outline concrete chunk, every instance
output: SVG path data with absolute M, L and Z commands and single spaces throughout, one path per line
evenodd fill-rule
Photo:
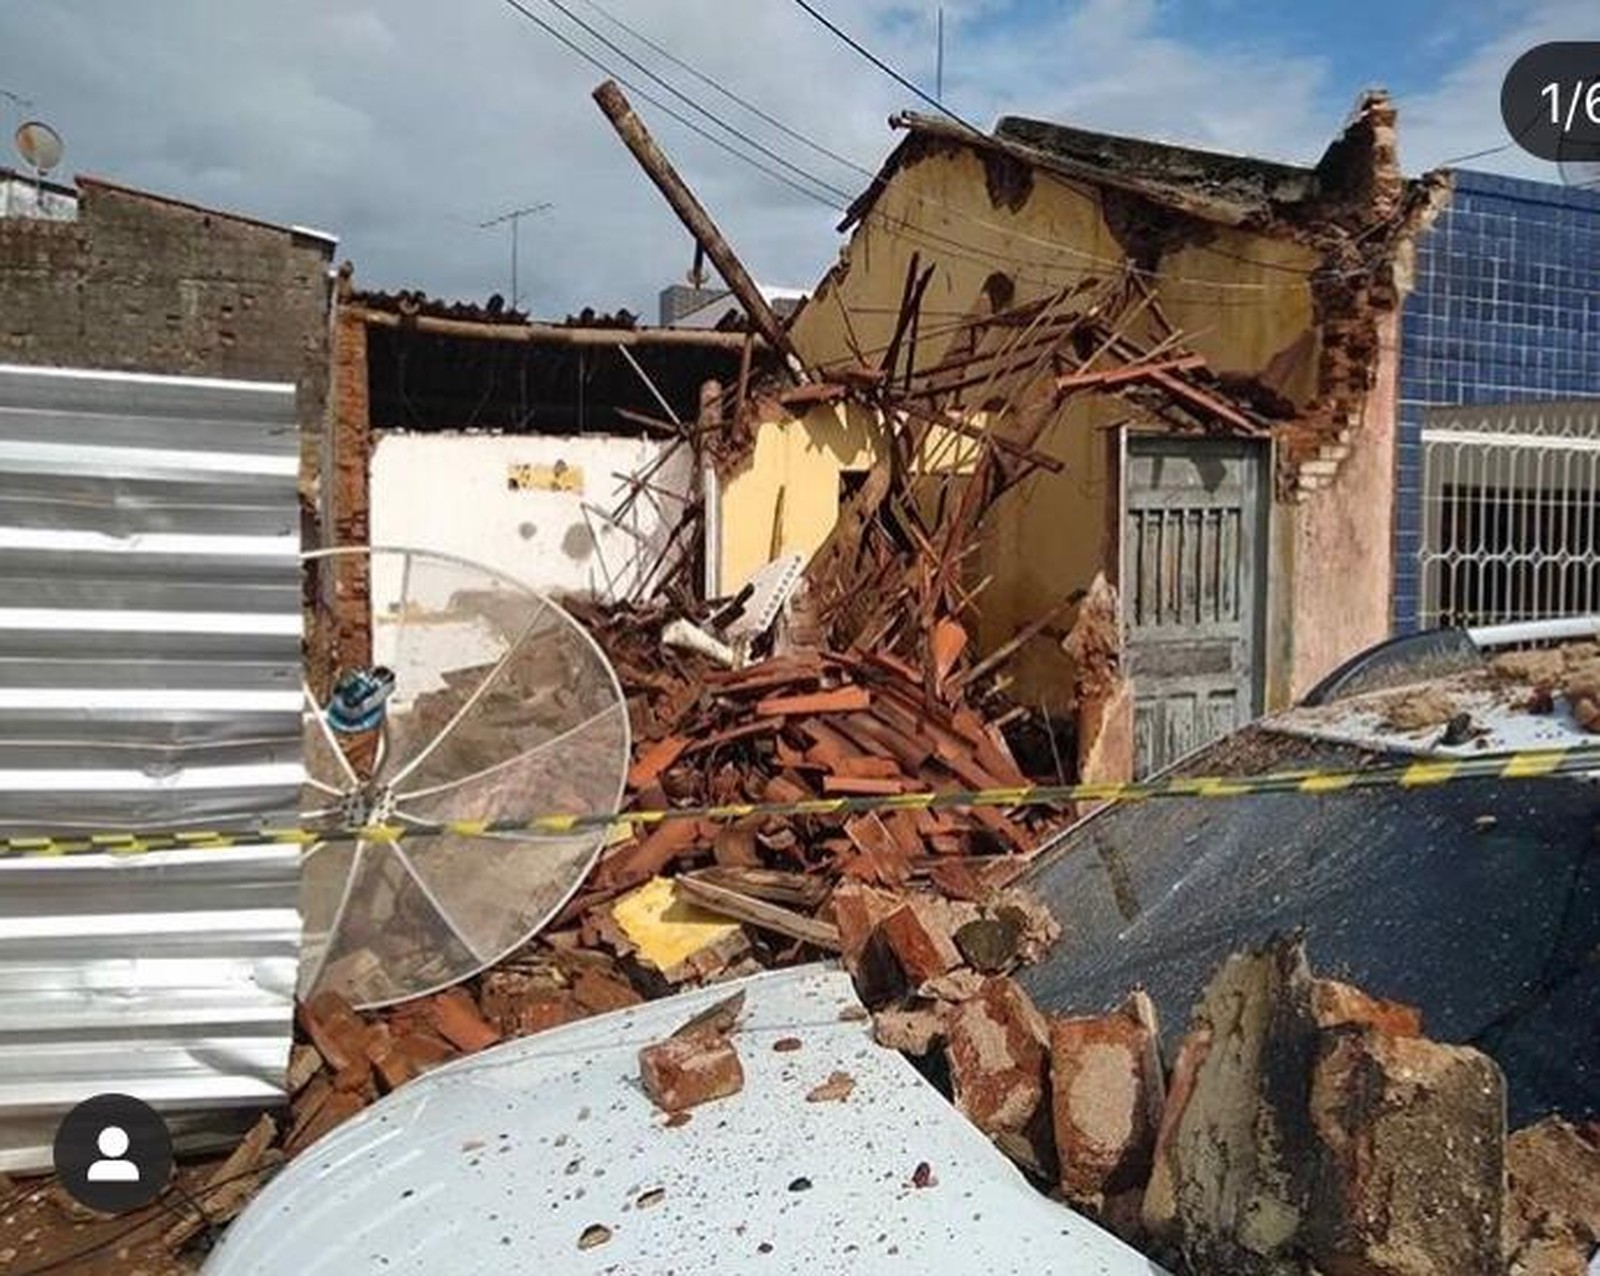
M 1051 1087 L 1054 1135 L 1060 1166 L 1059 1184 L 1067 1200 L 1098 1215 L 1109 1200 L 1131 1192 L 1142 1195 L 1150 1170 L 1163 1107 L 1164 1085 L 1159 1060 L 1154 1008 L 1141 991 L 1117 1012 L 1100 1016 L 1059 1019 L 1050 1024 Z
M 1056 1164 L 1049 1098 L 1049 1057 L 1047 1024 L 1021 987 L 1009 978 L 988 979 L 977 996 L 961 1004 L 949 1022 L 947 1051 L 957 1107 L 1008 1153 L 1042 1177 L 1054 1177 Z
M 1388 1035 L 1374 1029 L 1344 1027 L 1325 1034 L 1313 1074 L 1310 1111 L 1322 1154 L 1305 1235 L 1318 1266 L 1330 1276 L 1491 1276 L 1502 1271 L 1501 1232 L 1505 1126 L 1504 1080 L 1493 1060 L 1469 1048 Z
M 1508 1270 L 1513 1276 L 1588 1276 L 1591 1254 L 1600 1242 L 1600 1147 L 1568 1122 L 1552 1117 L 1510 1135 L 1505 1152 L 1509 1189 L 1505 1215 L 1505 1233 Z

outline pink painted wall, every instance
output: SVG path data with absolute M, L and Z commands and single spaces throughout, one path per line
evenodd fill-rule
M 1347 658 L 1389 636 L 1393 565 L 1392 543 L 1398 372 L 1398 311 L 1378 316 L 1379 356 L 1359 427 L 1352 433 L 1351 450 L 1330 486 L 1307 496 L 1301 504 L 1283 510 L 1292 519 L 1292 659 L 1288 682 L 1290 698 L 1297 699 Z

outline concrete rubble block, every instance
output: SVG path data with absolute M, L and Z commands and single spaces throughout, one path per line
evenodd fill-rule
M 1116 1200 L 1123 1214 L 1137 1218 L 1138 1204 L 1149 1175 L 1164 1104 L 1164 1080 L 1159 1057 L 1159 1036 L 1154 1007 L 1146 993 L 1135 992 L 1124 1006 L 1110 1014 L 1052 1020 L 1050 1024 L 1050 1077 L 1054 1136 L 1060 1167 L 1059 1183 L 1067 1201 L 1098 1215 Z M 1117 1199 L 1131 1195 L 1131 1202 Z
M 1056 1159 L 1051 1121 L 1048 1030 L 1046 1022 L 1022 988 L 1011 979 L 1002 977 L 986 981 L 977 995 L 956 1008 L 949 1021 L 947 1049 L 955 1101 L 959 1109 L 1011 1157 L 1042 1178 L 1055 1178 Z
M 730 1038 L 722 1033 L 708 1031 L 673 1037 L 643 1048 L 639 1055 L 641 1082 L 653 1103 L 667 1113 L 677 1113 L 719 1098 L 731 1096 L 743 1088 L 744 1076 L 737 1050 Z
M 1511 1135 L 1505 1148 L 1508 1189 L 1504 1223 L 1507 1270 L 1512 1276 L 1588 1276 L 1591 1255 L 1600 1243 L 1600 1142 L 1562 1119 L 1550 1117 Z
M 1356 987 L 1334 980 L 1319 978 L 1312 983 L 1312 1011 L 1318 1026 L 1325 1029 L 1346 1025 L 1371 1027 L 1393 1037 L 1422 1037 L 1422 1017 L 1418 1009 L 1401 1003 L 1373 996 Z
M 910 984 L 915 987 L 944 975 L 962 963 L 962 958 L 947 927 L 948 921 L 931 897 L 911 896 L 880 922 L 883 935 Z
M 1174 1066 L 1142 1211 L 1142 1222 L 1153 1241 L 1181 1252 L 1195 1269 L 1249 1276 L 1297 1272 L 1296 1258 L 1316 1149 L 1306 1106 L 1317 1044 L 1311 1009 L 1311 979 L 1300 942 L 1277 939 L 1258 952 L 1235 954 L 1223 963 L 1201 997 Z
M 1321 1153 L 1305 1233 L 1307 1249 L 1326 1276 L 1490 1276 L 1503 1271 L 1501 1235 L 1505 1134 L 1505 1082 L 1496 1063 L 1476 1050 L 1410 1037 L 1395 1037 L 1371 1028 L 1346 1026 L 1323 1032 L 1312 1080 L 1309 1110 Z
M 924 1056 L 945 1041 L 949 1014 L 945 1004 L 935 1003 L 886 1008 L 873 1015 L 873 1037 L 879 1045 L 911 1055 Z

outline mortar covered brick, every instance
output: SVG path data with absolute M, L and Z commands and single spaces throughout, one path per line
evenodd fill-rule
M 1098 1211 L 1110 1197 L 1143 1189 L 1148 1178 L 1163 1107 L 1163 1082 L 1156 1045 L 1157 1035 L 1153 1007 L 1141 992 L 1113 1014 L 1053 1020 L 1050 1026 L 1051 1087 L 1054 1135 L 1060 1166 L 1060 1185 L 1067 1200 Z
M 1312 986 L 1312 1010 L 1318 1026 L 1329 1029 L 1343 1025 L 1368 1026 L 1395 1037 L 1420 1037 L 1422 1033 L 1421 1013 L 1416 1008 L 1371 995 L 1351 985 L 1328 979 L 1316 979 Z
M 742 1089 L 744 1078 L 738 1053 L 730 1038 L 717 1033 L 699 1033 L 684 1037 L 674 1037 L 641 1049 L 639 1056 L 641 1081 L 650 1098 L 663 1112 L 676 1113 L 716 1099 L 733 1095 Z
M 1045 1021 L 1021 987 L 1008 977 L 987 980 L 977 995 L 962 1004 L 949 1021 L 947 1051 L 957 1107 L 983 1131 L 1041 1175 L 1052 1176 L 1056 1169 L 1050 1110 L 1048 1029 Z

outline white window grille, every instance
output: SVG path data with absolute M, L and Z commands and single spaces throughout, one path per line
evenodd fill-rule
M 1423 466 L 1422 625 L 1471 626 L 1600 612 L 1600 399 L 1496 406 L 1430 409 L 1422 431 Z

